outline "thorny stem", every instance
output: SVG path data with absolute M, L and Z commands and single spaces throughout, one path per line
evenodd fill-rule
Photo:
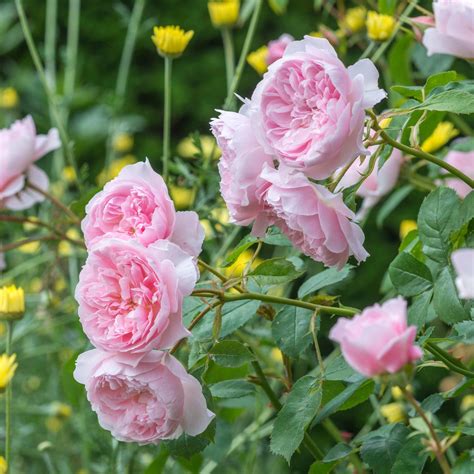
M 227 283 L 228 280 L 225 275 L 224 275 L 207 263 L 200 259 L 198 259 L 198 262 L 200 266 L 201 266 L 215 276 L 224 283 Z M 242 293 L 243 289 L 238 285 L 233 288 Z
M 449 369 L 462 375 L 470 378 L 474 378 L 474 372 L 469 370 L 459 361 L 453 358 L 442 349 L 433 343 L 431 342 L 425 342 L 424 348 L 428 350 L 436 359 L 442 361 Z

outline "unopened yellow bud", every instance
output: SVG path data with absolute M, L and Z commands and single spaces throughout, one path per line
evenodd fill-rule
M 174 202 L 175 206 L 178 210 L 190 208 L 194 202 L 195 194 L 194 189 L 170 185 L 169 189 L 171 197 Z
M 355 7 L 353 8 L 349 8 L 342 22 L 341 26 L 345 29 L 349 30 L 352 32 L 357 32 L 363 29 L 365 25 L 365 21 L 367 13 L 366 9 L 363 7 Z
M 18 288 L 13 285 L 9 286 L 0 288 L 0 319 L 17 319 L 22 317 L 25 311 L 25 303 L 24 292 L 23 288 Z
M 394 402 L 381 406 L 380 409 L 381 414 L 386 418 L 389 423 L 395 423 L 404 421 L 406 416 L 402 403 Z
M 369 38 L 376 41 L 384 41 L 388 39 L 392 34 L 394 30 L 396 23 L 395 18 L 389 15 L 381 14 L 374 11 L 369 11 L 367 15 L 366 25 L 367 29 L 367 33 Z
M 66 166 L 62 171 L 62 178 L 68 183 L 72 183 L 76 181 L 77 177 L 75 170 L 72 166 Z
M 451 122 L 439 122 L 432 134 L 427 138 L 423 142 L 421 146 L 422 150 L 428 153 L 432 153 L 438 150 L 448 143 L 451 139 L 457 136 L 459 132 L 454 126 Z
M 240 0 L 222 0 L 220 1 L 208 1 L 208 7 L 209 13 L 213 26 L 217 28 L 228 27 L 235 25 L 239 17 L 240 5 Z
M 129 151 L 133 148 L 134 140 L 133 136 L 127 133 L 119 133 L 114 137 L 113 141 L 112 146 L 115 151 L 119 153 L 125 153 Z
M 417 222 L 414 220 L 406 219 L 408 220 L 404 220 L 401 222 L 399 231 L 400 239 L 402 240 L 413 230 L 417 229 Z
M 174 58 L 179 56 L 183 53 L 194 34 L 194 31 L 185 31 L 178 26 L 154 26 L 152 40 L 156 47 L 158 52 L 160 55 Z
M 263 46 L 256 50 L 250 53 L 247 57 L 247 62 L 258 74 L 263 75 L 267 71 L 268 67 L 267 61 L 268 51 L 268 46 Z
M 6 109 L 10 109 L 14 108 L 18 105 L 19 101 L 19 97 L 17 92 L 13 87 L 8 87 L 0 90 L 0 108 Z
M 4 390 L 6 386 L 10 383 L 15 373 L 16 369 L 18 365 L 16 362 L 16 355 L 14 354 L 11 355 L 3 354 L 0 357 L 0 390 Z

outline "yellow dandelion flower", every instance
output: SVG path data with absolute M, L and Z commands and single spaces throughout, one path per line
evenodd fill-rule
M 16 354 L 8 355 L 3 353 L 0 357 L 0 390 L 4 390 L 6 386 L 10 383 L 15 373 L 16 369 L 18 365 L 16 362 Z
M 240 4 L 240 0 L 223 0 L 221 1 L 208 1 L 208 7 L 209 13 L 213 26 L 217 28 L 228 27 L 235 25 L 239 17 Z
M 58 246 L 58 251 L 59 255 L 63 257 L 67 257 L 71 256 L 74 252 L 74 245 L 67 240 L 61 240 Z M 81 237 L 79 231 L 75 228 L 71 228 L 67 230 L 66 235 L 69 239 L 80 240 Z
M 219 158 L 221 156 L 221 152 L 213 136 L 209 135 L 201 135 L 200 139 L 202 151 L 204 158 L 210 158 L 214 160 Z M 180 141 L 177 147 L 177 151 L 180 156 L 187 159 L 192 159 L 201 152 L 196 146 L 192 137 L 190 136 L 185 138 Z
M 235 262 L 231 265 L 223 269 L 224 275 L 230 278 L 235 278 L 241 276 L 251 260 L 254 253 L 250 248 L 241 253 Z M 264 261 L 258 257 L 252 262 L 250 269 L 253 270 Z
M 354 33 L 359 31 L 363 29 L 365 25 L 365 21 L 367 13 L 367 11 L 364 7 L 358 6 L 360 7 L 349 8 L 346 13 L 342 22 L 341 27 Z
M 252 52 L 247 56 L 247 62 L 258 74 L 263 75 L 267 71 L 268 67 L 267 61 L 268 51 L 268 46 L 263 46 Z
M 72 407 L 69 405 L 58 401 L 54 401 L 51 405 L 51 411 L 53 415 L 63 419 L 65 419 L 69 418 L 72 414 Z
M 22 315 L 25 310 L 25 304 L 24 291 L 22 287 L 18 288 L 13 285 L 0 288 L 0 317 L 4 316 L 17 315 Z
M 380 409 L 381 414 L 386 418 L 389 423 L 394 423 L 401 422 L 405 420 L 406 416 L 403 405 L 398 402 L 394 402 L 381 406 Z
M 0 474 L 7 474 L 8 468 L 7 462 L 3 456 L 0 456 Z
M 389 15 L 381 14 L 374 11 L 369 11 L 367 15 L 366 25 L 368 37 L 372 40 L 377 41 L 384 41 L 388 39 L 392 34 L 395 28 L 396 24 L 395 18 Z
M 62 174 L 62 177 L 68 184 L 73 183 L 76 181 L 77 177 L 75 170 L 72 166 L 66 166 L 62 171 L 61 176 Z
M 8 87 L 0 90 L 0 108 L 6 109 L 10 109 L 14 108 L 18 105 L 19 101 L 19 97 L 17 92 L 13 87 Z
M 402 240 L 413 230 L 417 229 L 417 223 L 415 220 L 407 219 L 408 220 L 404 220 L 401 222 L 399 231 L 400 239 Z
M 422 150 L 428 153 L 432 153 L 438 150 L 448 143 L 451 139 L 457 136 L 459 132 L 454 126 L 451 122 L 440 122 L 430 136 L 424 140 L 421 146 Z
M 112 146 L 115 151 L 119 153 L 125 153 L 129 151 L 133 148 L 134 143 L 134 139 L 132 135 L 128 133 L 123 132 L 118 134 L 114 137 L 112 142 Z
M 178 57 L 183 53 L 194 34 L 192 30 L 186 32 L 178 26 L 154 26 L 152 40 L 156 47 L 159 54 L 163 56 L 174 57 Z
M 29 222 L 27 222 L 23 223 L 23 229 L 27 232 L 29 232 L 34 231 L 38 229 L 38 224 L 36 223 L 40 220 L 37 217 L 33 216 L 28 216 Z
M 99 174 L 97 178 L 97 185 L 102 186 L 109 181 L 116 177 L 125 166 L 136 163 L 136 159 L 134 155 L 129 154 L 113 161 L 108 167 L 103 169 Z
M 28 254 L 33 254 L 38 252 L 41 246 L 40 242 L 38 241 L 34 241 L 32 242 L 28 242 L 21 245 L 18 249 L 21 253 Z
M 391 388 L 391 392 L 393 399 L 398 401 L 399 400 L 403 399 L 404 397 L 402 390 L 397 386 L 395 386 Z M 413 391 L 413 387 L 411 385 L 407 385 L 406 388 L 407 391 L 411 393 Z
M 190 208 L 194 202 L 195 194 L 194 189 L 180 186 L 171 185 L 169 188 L 170 194 L 176 208 L 179 210 Z

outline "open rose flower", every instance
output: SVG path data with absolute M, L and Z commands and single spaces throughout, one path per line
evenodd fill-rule
M 340 344 L 342 353 L 348 364 L 358 372 L 368 377 L 388 373 L 396 373 L 406 365 L 422 357 L 422 350 L 414 344 L 416 333 L 416 326 L 407 326 L 407 304 L 403 298 L 399 297 L 387 301 L 381 305 L 377 304 L 367 308 L 360 314 L 351 319 L 339 318 L 330 332 L 329 337 Z
M 227 205 L 232 222 L 243 226 L 254 223 L 254 232 L 259 234 L 266 229 L 269 223 L 265 210 L 265 204 L 261 197 L 268 184 L 261 176 L 261 172 L 265 164 L 272 166 L 272 156 L 265 153 L 255 137 L 248 115 L 250 106 L 247 102 L 238 113 L 232 112 L 221 112 L 218 118 L 211 121 L 211 129 L 222 152 L 218 167 L 221 179 L 220 184 L 221 193 Z
M 338 58 L 334 49 L 327 40 L 306 36 L 304 40 L 292 42 L 287 46 L 283 57 L 272 64 L 252 95 L 251 122 L 258 139 L 268 154 L 316 179 L 326 179 L 337 169 L 361 154 L 368 154 L 362 143 L 365 118 L 365 109 L 373 106 L 385 97 L 385 92 L 378 88 L 378 72 L 371 60 L 363 59 L 347 69 Z
M 445 161 L 455 167 L 469 177 L 469 178 L 474 179 L 474 150 L 466 152 L 452 150 L 445 156 Z M 468 184 L 456 177 L 450 177 L 443 181 L 444 185 L 455 190 L 460 197 L 463 198 L 467 196 L 472 190 Z
M 278 171 L 267 166 L 262 173 L 264 179 L 271 183 L 265 195 L 265 201 L 275 215 L 275 223 L 290 239 L 294 245 L 307 255 L 318 261 L 322 262 L 327 266 L 335 266 L 342 268 L 352 254 L 359 261 L 363 261 L 369 256 L 363 246 L 364 235 L 360 227 L 353 222 L 354 214 L 344 203 L 341 194 L 333 194 L 323 186 L 312 183 L 299 171 L 280 165 Z
M 270 41 L 268 44 L 268 48 L 266 60 L 267 65 L 270 65 L 282 57 L 284 53 L 287 46 L 294 40 L 293 36 L 286 34 L 282 34 L 278 39 Z
M 86 207 L 86 216 L 82 223 L 82 228 L 88 248 L 105 237 L 113 237 L 128 240 L 135 240 L 146 246 L 158 240 L 167 239 L 178 244 L 191 255 L 196 256 L 200 253 L 204 236 L 204 231 L 199 223 L 198 215 L 194 212 L 176 212 L 162 177 L 153 170 L 150 164 L 148 160 L 124 167 L 116 178 L 106 184 L 103 190 L 95 195 Z
M 426 29 L 423 38 L 423 43 L 427 49 L 429 55 L 437 53 L 448 54 L 459 57 L 469 59 L 474 59 L 474 2 L 471 0 L 439 0 L 432 3 L 435 17 L 435 27 Z
M 364 218 L 369 210 L 375 206 L 379 201 L 393 189 L 397 182 L 403 162 L 403 158 L 402 154 L 399 150 L 394 149 L 391 155 L 381 168 L 379 168 L 379 159 L 376 160 L 374 168 L 355 193 L 364 199 L 356 217 L 360 220 Z M 366 157 L 363 162 L 358 157 L 347 171 L 339 183 L 336 191 L 341 191 L 359 182 L 367 171 L 370 163 L 369 157 Z M 368 149 L 373 153 L 376 149 Z M 335 173 L 337 176 L 341 169 Z
M 145 248 L 137 242 L 113 239 L 103 239 L 90 249 L 88 257 L 80 275 L 75 295 L 79 307 L 78 312 L 84 331 L 94 345 L 102 350 L 114 352 L 144 352 L 153 349 L 166 349 L 190 334 L 182 324 L 182 299 L 191 293 L 198 278 L 198 271 L 192 257 L 176 245 L 168 241 L 160 240 Z
M 451 256 L 451 260 L 457 276 L 456 277 L 455 281 L 458 292 L 460 298 L 465 299 L 474 299 L 474 249 L 468 248 L 460 249 L 453 252 Z
M 80 383 L 85 385 L 87 396 L 93 409 L 97 414 L 100 425 L 111 433 L 118 440 L 128 442 L 136 442 L 140 444 L 156 444 L 165 439 L 176 439 L 183 433 L 193 436 L 200 434 L 206 429 L 214 416 L 207 408 L 200 384 L 195 378 L 188 374 L 182 365 L 170 354 L 158 351 L 153 351 L 143 354 L 111 354 L 95 349 L 81 354 L 77 359 L 74 377 Z
M 21 120 L 16 121 L 10 128 L 0 130 L 0 208 L 5 208 L 13 210 L 24 210 L 45 199 L 43 195 L 27 187 L 27 182 L 43 190 L 47 190 L 49 183 L 46 173 L 33 163 L 38 160 L 49 152 L 60 147 L 60 140 L 56 129 L 51 129 L 47 135 L 37 135 L 35 125 L 31 115 Z

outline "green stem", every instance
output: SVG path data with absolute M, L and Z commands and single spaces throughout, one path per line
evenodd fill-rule
M 249 52 L 255 32 L 262 6 L 262 0 L 256 0 L 256 2 L 245 40 L 233 78 L 227 96 L 224 107 L 227 110 L 231 108 L 234 98 L 234 94 L 238 87 L 245 65 L 247 56 Z
M 227 86 L 227 94 L 229 94 L 231 87 L 232 80 L 234 76 L 235 70 L 235 58 L 232 31 L 230 28 L 224 28 L 221 30 L 222 36 L 224 49 L 225 61 L 226 72 Z
M 72 144 L 70 141 L 66 130 L 61 119 L 60 111 L 53 92 L 49 86 L 42 63 L 37 50 L 32 36 L 21 0 L 15 0 L 15 4 L 25 39 L 39 78 L 46 94 L 51 111 L 54 123 L 58 130 L 60 137 L 68 163 L 75 170 L 76 182 L 80 191 L 81 189 L 81 184 L 79 180 L 79 175 L 75 159 L 72 148 Z
M 79 33 L 80 16 L 81 0 L 69 0 L 68 27 L 66 53 L 65 69 L 64 86 L 64 94 L 67 100 L 70 102 L 74 93 L 76 76 Z
M 170 140 L 171 118 L 171 98 L 172 76 L 172 63 L 173 59 L 168 56 L 164 56 L 164 112 L 163 135 L 163 178 L 166 184 L 168 180 L 168 164 L 170 156 Z
M 46 7 L 45 34 L 45 71 L 51 88 L 55 91 L 56 85 L 56 33 L 57 29 L 56 25 L 57 15 L 57 0 L 47 0 Z
M 8 467 L 7 468 L 10 472 L 11 454 L 11 419 L 12 415 L 11 411 L 12 391 L 12 381 L 10 381 L 6 387 L 5 398 L 5 459 Z M 13 325 L 13 321 L 7 321 L 6 348 L 6 354 L 11 356 L 12 350 L 12 343 Z
M 431 342 L 426 342 L 424 346 L 436 359 L 443 362 L 447 367 L 453 371 L 470 378 L 474 378 L 474 372 L 468 369 L 459 361 L 451 356 L 438 346 Z
M 397 141 L 391 137 L 382 129 L 378 123 L 376 115 L 373 111 L 369 110 L 368 113 L 373 120 L 373 129 L 380 133 L 379 134 L 389 145 L 417 158 L 422 159 L 437 165 L 463 181 L 472 188 L 474 188 L 474 180 L 471 179 L 459 170 L 445 161 L 440 159 L 435 156 L 418 149 L 412 148 Z

